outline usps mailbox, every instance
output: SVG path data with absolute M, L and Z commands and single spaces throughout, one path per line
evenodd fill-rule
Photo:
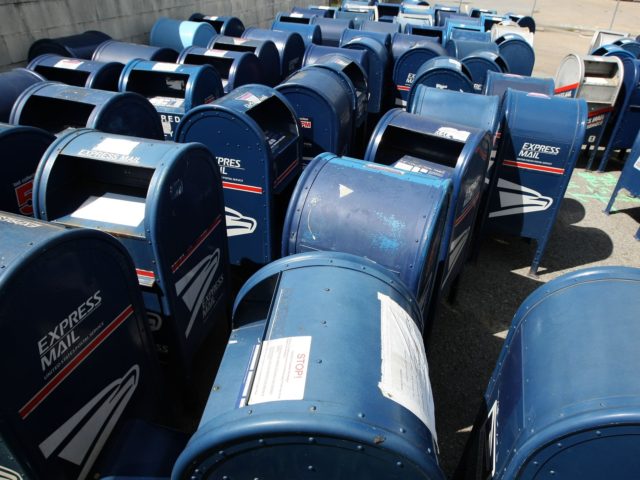
M 446 18 L 451 15 L 458 15 L 460 11 L 459 7 L 447 6 L 441 4 L 437 4 L 434 6 L 436 25 L 444 26 Z
M 179 64 L 192 64 L 197 65 L 208 64 L 214 67 L 220 76 L 225 94 L 228 93 L 237 87 L 251 83 L 262 83 L 263 79 L 260 61 L 253 53 L 204 48 L 200 47 L 191 47 L 182 51 L 177 61 Z
M 482 93 L 485 85 L 488 72 L 494 72 L 499 73 L 508 72 L 508 66 L 502 57 L 494 53 L 483 51 L 477 51 L 461 59 L 462 64 L 466 67 L 473 83 L 473 88 L 476 93 Z
M 55 138 L 52 134 L 41 129 L 27 126 L 16 126 L 0 123 L 0 210 L 33 217 L 32 195 L 33 178 L 39 162 L 45 151 Z
M 94 52 L 91 58 L 92 60 L 102 62 L 117 62 L 125 64 L 134 59 L 141 59 L 165 62 L 175 62 L 178 56 L 178 51 L 164 47 L 157 47 L 109 40 L 99 45 Z
M 619 39 L 629 37 L 629 33 L 601 30 L 596 30 L 592 39 L 590 45 L 587 52 L 589 54 L 594 50 L 600 47 L 600 46 L 610 44 L 614 42 Z
M 344 43 L 341 42 L 341 47 L 345 49 L 361 50 L 367 52 L 369 67 L 367 73 L 368 91 L 368 113 L 377 114 L 387 109 L 388 100 L 387 98 L 389 91 L 389 54 L 387 48 L 379 41 L 373 38 L 365 36 L 354 36 Z M 343 35 L 343 40 L 345 39 L 345 35 Z
M 343 33 L 347 29 L 354 29 L 353 19 L 335 18 L 314 17 L 311 22 L 311 24 L 320 26 L 322 38 L 322 45 L 329 46 L 338 47 Z
M 218 167 L 212 155 L 204 146 L 197 144 L 180 144 L 107 134 L 82 128 L 59 137 L 42 160 L 34 181 L 34 209 L 36 217 L 72 227 L 85 227 L 103 230 L 117 237 L 132 256 L 160 358 L 183 378 L 189 376 L 194 355 L 209 332 L 224 321 L 228 300 L 228 259 L 222 188 Z
M 563 59 L 556 74 L 556 95 L 571 97 L 582 98 L 587 102 L 589 110 L 586 131 L 585 142 L 589 159 L 587 168 L 591 168 L 603 134 L 615 105 L 623 82 L 623 65 L 620 59 L 616 57 L 579 56 L 571 53 Z
M 423 86 L 441 89 L 446 89 L 472 93 L 474 92 L 474 87 L 472 82 L 470 73 L 464 64 L 458 60 L 450 57 L 435 57 L 422 65 L 417 71 L 407 98 L 407 103 L 411 103 L 412 94 L 418 86 Z
M 623 82 L 614 111 L 612 118 L 604 132 L 602 143 L 606 146 L 598 167 L 598 171 L 603 171 L 606 167 L 609 158 L 615 149 L 627 150 L 632 147 L 640 127 L 640 61 L 628 58 L 623 58 Z
M 302 7 L 294 6 L 291 11 L 292 15 L 297 13 L 307 15 L 317 16 L 327 18 L 334 18 L 331 14 L 332 12 L 328 10 L 309 6 L 310 7 Z
M 200 475 L 210 478 L 339 478 L 346 475 L 352 479 L 383 478 L 391 480 L 444 479 L 436 458 L 436 434 L 428 366 L 421 336 L 421 318 L 412 295 L 392 276 L 372 262 L 348 254 L 317 252 L 281 259 L 257 272 L 240 291 L 234 310 L 234 327 L 198 429 L 176 463 L 172 478 L 184 480 Z M 410 381 L 410 387 L 397 381 L 400 375 Z
M 499 73 L 491 71 L 487 71 L 485 85 L 483 91 L 484 95 L 496 95 L 501 96 L 510 88 L 516 90 L 534 93 L 538 93 L 550 96 L 554 95 L 555 86 L 554 79 L 550 78 L 532 77 L 525 76 L 509 73 Z
M 135 92 L 145 96 L 156 109 L 162 124 L 165 139 L 170 140 L 174 139 L 175 130 L 185 113 L 199 105 L 209 103 L 224 95 L 221 79 L 217 71 L 211 65 L 184 65 L 142 60 L 133 60 L 127 64 L 120 79 L 119 90 Z
M 637 59 L 640 55 L 640 42 L 637 41 L 630 38 L 622 38 L 613 42 L 613 44 L 619 46 L 635 55 Z
M 407 24 L 404 29 L 402 33 L 426 37 L 440 44 L 442 43 L 444 36 L 444 27 L 438 26 L 429 26 L 421 25 Z
M 525 76 L 530 76 L 533 70 L 535 59 L 535 53 L 532 46 L 520 35 L 513 33 L 508 33 L 494 40 L 499 48 L 499 52 L 509 67 L 509 72 Z
M 355 29 L 346 29 L 343 33 L 340 42 L 340 46 L 343 46 L 356 38 L 360 38 L 364 37 L 369 38 L 375 40 L 385 47 L 388 53 L 390 53 L 391 45 L 391 36 L 389 33 L 381 32 L 375 32 L 363 30 Z
M 459 30 L 475 32 L 485 32 L 484 28 L 479 19 L 461 15 L 457 17 L 450 17 L 445 20 L 444 27 L 444 38 L 446 42 L 451 39 L 454 31 Z
M 393 76 L 392 76 L 395 87 L 395 105 L 400 106 L 405 106 L 407 101 L 409 92 L 418 71 L 423 64 L 432 59 L 439 56 L 446 56 L 446 52 L 439 44 L 416 35 L 399 34 L 395 34 L 392 39 L 392 54 L 394 58 Z
M 593 55 L 607 57 L 629 58 L 633 59 L 637 58 L 636 54 L 629 50 L 625 49 L 620 46 L 612 44 L 606 44 L 608 45 L 603 45 L 598 48 L 593 50 L 590 55 Z
M 486 52 L 490 52 L 495 54 L 499 54 L 499 48 L 495 43 L 487 41 L 466 40 L 454 39 L 450 39 L 445 44 L 445 49 L 449 55 L 455 58 L 461 59 L 471 54 L 479 51 Z
M 400 24 L 396 23 L 379 21 L 372 21 L 368 20 L 363 22 L 360 27 L 360 30 L 365 31 L 381 33 L 386 33 L 392 35 L 396 33 L 400 33 L 402 29 Z
M 280 78 L 285 78 L 300 68 L 305 50 L 305 45 L 302 36 L 296 32 L 287 32 L 249 27 L 243 33 L 242 38 L 254 40 L 272 40 L 278 51 L 280 62 Z
M 0 336 L 4 360 L 0 368 L 3 379 L 12 388 L 5 388 L 0 399 L 0 459 L 2 476 L 8 479 L 35 478 L 59 479 L 94 477 L 94 464 L 102 449 L 113 445 L 113 439 L 125 423 L 136 417 L 150 419 L 157 410 L 162 391 L 157 373 L 157 364 L 131 257 L 114 238 L 102 232 L 85 229 L 68 230 L 48 223 L 7 213 L 0 213 L 0 259 Z
M 204 15 L 200 13 L 193 13 L 189 19 L 190 21 L 203 22 L 210 24 L 218 34 L 235 37 L 240 37 L 245 30 L 245 26 L 239 18 L 232 16 L 214 16 Z
M 497 14 L 497 11 L 490 9 L 474 7 L 472 7 L 469 11 L 469 16 L 473 18 L 479 18 L 483 14 L 490 14 L 494 15 Z
M 480 21 L 484 26 L 484 31 L 490 31 L 494 24 L 498 24 L 509 18 L 503 15 L 493 14 L 484 13 L 480 15 Z
M 55 82 L 42 82 L 33 85 L 24 91 L 16 101 L 10 116 L 10 123 L 17 125 L 28 125 L 38 127 L 56 134 L 68 128 L 87 127 L 111 133 L 133 135 L 153 139 L 163 139 L 164 137 L 159 117 L 150 102 L 139 94 L 129 92 L 119 93 L 71 86 Z
M 374 20 L 375 16 L 375 11 L 358 12 L 360 11 L 345 11 L 339 10 L 335 12 L 335 19 L 347 19 L 352 21 L 355 29 L 359 29 L 362 24 L 365 20 Z
M 82 33 L 63 37 L 38 39 L 30 47 L 28 53 L 28 62 L 43 54 L 53 54 L 65 57 L 91 59 L 94 51 L 100 44 L 106 41 L 111 40 L 110 36 L 100 31 L 90 30 Z
M 279 83 L 281 79 L 280 70 L 280 57 L 277 49 L 274 43 L 270 40 L 255 40 L 224 36 L 220 35 L 213 38 L 206 48 L 210 49 L 239 52 L 247 52 L 255 55 L 260 63 L 262 74 L 262 82 L 269 86 L 273 86 Z
M 302 142 L 298 129 L 296 115 L 283 95 L 271 88 L 261 85 L 245 85 L 209 105 L 199 107 L 190 111 L 179 125 L 176 137 L 177 142 L 201 142 L 210 150 L 217 160 L 224 190 L 227 233 L 229 240 L 230 262 L 235 265 L 253 264 L 262 265 L 278 258 L 282 220 L 288 199 L 286 190 L 296 179 L 301 168 Z
M 521 27 L 528 28 L 531 33 L 535 33 L 536 29 L 536 24 L 534 18 L 531 16 L 520 14 L 510 13 L 505 14 L 513 21 L 517 23 Z
M 405 171 L 414 171 L 431 178 L 450 179 L 453 185 L 451 199 L 446 216 L 441 247 L 439 253 L 439 270 L 437 283 L 441 291 L 448 291 L 452 283 L 464 265 L 473 235 L 491 150 L 492 139 L 488 131 L 432 118 L 411 114 L 398 109 L 393 109 L 383 116 L 373 133 L 364 160 L 394 166 Z
M 640 136 L 638 136 L 628 157 L 613 192 L 609 202 L 605 210 L 605 213 L 609 214 L 611 209 L 620 190 L 625 189 L 633 196 L 640 196 Z M 634 237 L 640 241 L 640 228 Z
M 316 13 L 312 13 L 308 12 L 304 13 L 298 12 L 280 12 L 276 14 L 275 19 L 276 22 L 291 23 L 303 25 L 308 25 L 312 23 L 312 19 L 319 15 Z
M 534 45 L 534 35 L 528 28 L 519 26 L 515 22 L 508 20 L 503 21 L 503 22 L 493 25 L 490 31 L 492 42 L 508 34 L 517 34 L 533 47 Z
M 467 463 L 471 466 L 469 478 L 512 479 L 544 479 L 558 477 L 589 479 L 608 478 L 634 478 L 640 468 L 640 461 L 636 453 L 639 443 L 640 376 L 638 370 L 640 359 L 636 341 L 640 336 L 640 326 L 637 313 L 640 308 L 640 269 L 625 267 L 601 267 L 581 270 L 561 276 L 534 291 L 523 303 L 516 313 L 483 399 L 483 407 L 472 435 L 475 441 Z
M 27 66 L 27 68 L 41 75 L 48 80 L 61 82 L 66 84 L 90 88 L 113 91 L 118 91 L 118 80 L 123 68 L 123 64 L 116 62 L 99 62 L 83 59 L 70 58 L 52 54 L 44 54 L 33 59 Z
M 512 90 L 508 90 L 505 96 L 502 138 L 495 163 L 499 166 L 497 188 L 490 199 L 489 214 L 486 224 L 488 231 L 495 231 L 536 240 L 537 247 L 529 274 L 535 275 L 549 238 L 576 161 L 580 153 L 586 130 L 587 106 L 585 100 L 555 97 Z
M 322 45 L 322 36 L 320 28 L 318 25 L 311 25 L 292 23 L 284 22 L 275 20 L 270 28 L 275 31 L 294 32 L 299 34 L 303 39 L 306 48 L 313 44 L 318 45 Z
M 450 180 L 425 176 L 346 157 L 326 153 L 318 156 L 310 163 L 300 179 L 292 196 L 284 225 L 282 251 L 282 256 L 319 250 L 346 252 L 368 258 L 397 275 L 417 298 L 420 310 L 426 317 L 435 283 L 438 256 L 448 205 L 451 186 Z
M 45 78 L 38 74 L 30 70 L 22 68 L 18 68 L 9 71 L 0 73 L 0 122 L 9 122 L 10 114 L 13 106 L 15 102 L 20 96 L 24 90 L 36 83 L 44 82 Z
M 211 25 L 205 22 L 184 21 L 165 17 L 161 17 L 153 25 L 149 35 L 149 41 L 150 45 L 160 47 L 167 47 L 179 52 L 188 47 L 195 46 L 205 47 L 217 33 Z
M 353 103 L 352 93 L 344 80 L 344 74 L 331 69 L 321 68 L 314 66 L 307 66 L 295 73 L 276 88 L 284 96 L 294 109 L 300 126 L 300 132 L 304 139 L 303 160 L 303 166 L 307 165 L 312 158 L 322 152 L 334 152 L 338 154 L 347 154 L 351 146 L 351 136 L 353 125 Z

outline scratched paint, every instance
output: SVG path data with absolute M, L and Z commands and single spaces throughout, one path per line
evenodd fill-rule
M 370 235 L 372 245 L 381 250 L 388 251 L 392 251 L 397 250 L 401 246 L 405 232 L 406 223 L 396 218 L 395 215 L 386 215 L 382 212 L 376 212 L 376 215 L 383 225 L 384 224 L 389 228 L 384 228 Z
M 608 172 L 598 173 L 586 171 L 580 171 L 576 170 L 567 189 L 566 196 L 582 202 L 598 202 L 605 206 L 608 203 L 619 177 L 620 172 Z M 636 205 L 640 206 L 640 197 L 632 197 L 623 189 L 617 197 L 615 204 L 618 208 L 628 208 Z

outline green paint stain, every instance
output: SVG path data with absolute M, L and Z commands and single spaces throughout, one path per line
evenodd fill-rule
M 618 181 L 619 173 L 607 172 L 599 173 L 584 171 L 575 171 L 567 189 L 566 196 L 574 199 L 583 203 L 594 201 L 605 205 L 608 203 L 614 188 Z M 624 206 L 626 208 L 630 206 L 640 205 L 640 197 L 631 197 L 624 189 L 619 192 L 615 204 L 619 207 Z

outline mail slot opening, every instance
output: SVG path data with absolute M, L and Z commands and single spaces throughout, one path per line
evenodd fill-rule
M 61 155 L 56 162 L 54 171 L 51 172 L 49 187 L 47 191 L 47 207 L 49 219 L 62 221 L 65 225 L 86 226 L 86 220 L 93 220 L 97 222 L 121 224 L 124 220 L 129 227 L 137 227 L 132 230 L 128 229 L 124 232 L 129 236 L 144 238 L 144 227 L 141 223 L 144 217 L 144 207 L 149 185 L 155 169 L 110 163 L 103 161 L 96 161 L 81 157 Z M 140 221 L 135 224 L 136 211 Z M 97 154 L 101 152 L 90 150 Z M 118 215 L 118 211 L 123 215 Z
M 437 39 L 440 42 L 442 42 L 443 36 L 443 29 L 432 28 L 426 27 L 412 26 L 411 30 L 411 34 L 421 36 L 433 38 Z
M 81 103 L 77 101 L 70 102 L 63 99 L 44 97 L 33 95 L 24 105 L 20 117 L 20 124 L 33 126 L 41 128 L 51 132 L 59 132 L 69 127 L 76 128 L 85 127 L 87 124 L 87 120 L 95 108 L 95 105 L 91 104 Z
M 90 71 L 84 71 L 68 69 L 58 68 L 54 66 L 37 65 L 34 69 L 35 72 L 40 74 L 50 81 L 55 81 L 71 85 L 84 86 L 88 78 L 92 72 Z
M 160 76 L 155 71 L 150 71 L 132 70 L 129 74 L 127 85 L 128 91 L 139 92 L 144 92 L 144 96 L 151 99 L 157 97 L 184 98 L 189 75 L 165 73 Z
M 379 147 L 377 157 L 374 161 L 390 165 L 394 163 L 405 156 L 410 156 L 424 159 L 437 164 L 452 168 L 455 168 L 459 157 L 465 144 L 463 142 L 453 141 L 447 138 L 439 136 L 429 136 L 429 144 L 425 144 L 425 139 L 424 134 L 403 128 L 391 125 L 386 130 Z
M 279 21 L 289 23 L 306 24 L 310 24 L 312 18 L 308 17 L 286 16 L 281 16 L 279 20 Z
M 295 158 L 297 154 L 297 149 L 296 145 L 298 136 L 295 125 L 291 123 L 291 112 L 283 102 L 277 97 L 274 96 L 253 107 L 246 112 L 262 129 L 273 154 L 279 156 L 288 149 L 289 151 L 286 158 Z
M 239 44 L 228 42 L 230 43 L 224 42 L 224 50 L 231 51 L 243 52 L 256 53 L 257 47 L 254 45 Z M 209 46 L 215 48 L 217 45 L 214 38 L 214 43 L 213 41 Z
M 258 321 L 263 321 L 268 319 L 270 309 L 274 294 L 276 291 L 282 272 L 267 277 L 262 280 L 245 293 L 242 301 L 237 305 L 235 313 L 235 318 L 240 320 L 234 322 L 234 328 L 252 324 Z

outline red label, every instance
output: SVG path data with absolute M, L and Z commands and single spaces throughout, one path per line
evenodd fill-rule
M 18 205 L 19 212 L 23 215 L 28 216 L 33 216 L 32 195 L 33 184 L 33 180 L 31 179 L 26 182 L 20 185 L 15 188 L 15 192 Z

